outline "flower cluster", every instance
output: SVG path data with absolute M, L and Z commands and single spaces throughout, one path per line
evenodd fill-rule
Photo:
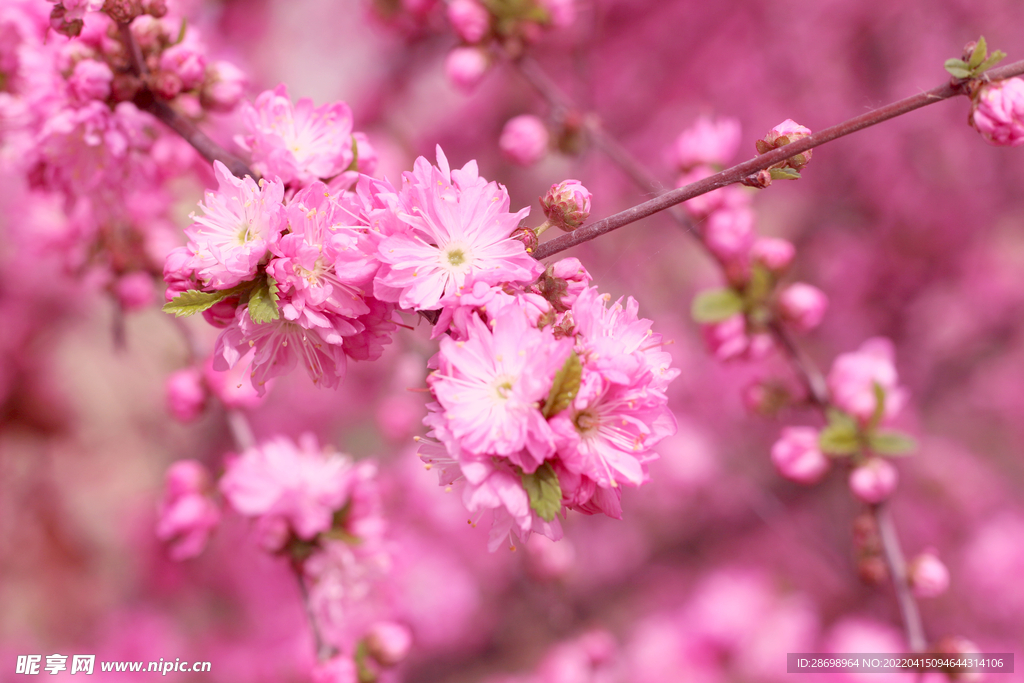
M 556 540 L 562 535 L 557 515 L 566 508 L 621 518 L 621 487 L 642 485 L 647 477 L 646 464 L 655 457 L 651 449 L 676 429 L 664 390 L 677 373 L 650 321 L 638 317 L 638 304 L 631 298 L 606 306 L 610 298 L 589 285 L 590 276 L 575 258 L 552 264 L 534 284 L 494 286 L 481 279 L 466 284 L 441 301 L 445 306 L 435 331 L 446 330 L 427 381 L 435 399 L 424 422 L 432 429 L 419 452 L 428 467 L 439 466 L 441 485 L 460 484 L 465 505 L 477 517 L 493 511 L 490 548 L 495 551 L 510 535 L 524 540 L 534 531 Z

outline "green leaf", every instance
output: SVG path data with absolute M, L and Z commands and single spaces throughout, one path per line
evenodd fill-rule
M 917 450 L 917 443 L 915 439 L 908 434 L 895 430 L 885 430 L 876 432 L 869 437 L 869 445 L 871 450 L 880 455 L 903 455 L 908 454 Z
M 988 69 L 994 66 L 1003 60 L 1007 56 L 1005 52 L 997 50 L 975 69 L 975 73 L 979 75 Z
M 278 297 L 278 288 L 275 280 L 268 275 L 264 280 L 259 281 L 250 293 L 248 304 L 248 309 L 252 321 L 259 324 L 276 320 L 281 316 L 277 305 Z
M 987 45 L 984 37 L 982 36 L 978 40 L 974 49 L 968 61 L 968 67 L 973 70 L 983 63 L 987 54 Z
M 869 429 L 874 429 L 881 421 L 885 413 L 886 399 L 885 391 L 878 382 L 873 382 L 873 391 L 876 402 L 876 406 L 869 423 Z
M 557 476 L 549 463 L 545 462 L 532 474 L 522 473 L 522 483 L 528 494 L 531 508 L 543 519 L 548 522 L 552 521 L 561 509 L 561 502 L 562 494 Z
M 702 291 L 694 298 L 691 308 L 691 315 L 696 323 L 707 324 L 720 322 L 742 311 L 744 307 L 744 300 L 735 290 L 727 288 Z
M 774 168 L 769 171 L 773 180 L 790 179 L 798 179 L 801 177 L 799 172 L 789 168 Z
M 970 77 L 972 71 L 967 63 L 957 59 L 948 59 L 945 63 L 945 68 L 950 74 L 956 78 L 963 79 Z
M 749 302 L 758 303 L 765 301 L 772 292 L 774 288 L 775 278 L 771 271 L 763 265 L 759 263 L 755 263 L 751 268 L 751 273 L 749 281 L 745 289 L 745 297 Z
M 824 453 L 831 455 L 850 455 L 856 453 L 861 449 L 856 428 L 848 424 L 830 424 L 819 434 L 819 446 Z
M 367 661 L 371 656 L 365 639 L 361 639 L 358 643 L 356 649 L 353 659 L 356 666 L 357 679 L 358 683 L 375 683 L 378 678 L 377 674 Z
M 173 313 L 176 317 L 189 316 L 206 310 L 223 300 L 239 293 L 239 287 L 207 293 L 199 290 L 189 290 L 178 295 L 171 301 L 164 304 L 162 310 L 167 313 Z
M 543 409 L 543 414 L 546 419 L 560 412 L 569 406 L 579 391 L 582 373 L 582 365 L 576 353 L 572 352 L 563 365 L 556 374 Z

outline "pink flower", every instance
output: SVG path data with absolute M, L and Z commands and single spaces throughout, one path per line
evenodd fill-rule
M 366 645 L 368 653 L 381 665 L 389 667 L 397 664 L 404 660 L 412 644 L 412 635 L 408 627 L 398 623 L 387 621 L 374 623 L 366 636 Z
M 160 56 L 160 69 L 173 73 L 179 78 L 182 90 L 192 90 L 203 82 L 206 71 L 205 54 L 193 41 L 186 41 L 167 48 Z
M 1004 80 L 983 84 L 974 99 L 971 116 L 971 123 L 990 144 L 1001 146 L 1016 146 L 1024 144 L 1024 80 L 1016 77 Z
M 872 457 L 851 472 L 849 478 L 849 485 L 853 493 L 864 502 L 871 504 L 877 504 L 887 499 L 896 488 L 898 481 L 898 471 L 889 461 L 881 458 Z
M 350 656 L 340 654 L 322 662 L 318 662 L 311 674 L 312 683 L 356 683 L 360 680 L 355 662 Z
M 713 120 L 706 117 L 699 117 L 692 126 L 681 133 L 674 145 L 674 158 L 681 170 L 688 170 L 699 165 L 708 165 L 724 167 L 735 154 L 739 146 L 741 134 L 740 122 L 734 118 L 720 118 Z
M 478 43 L 488 32 L 490 25 L 490 12 L 476 0 L 453 0 L 447 6 L 447 16 L 459 36 L 468 43 Z
M 556 341 L 550 329 L 541 331 L 531 326 L 522 310 L 510 307 L 493 319 L 490 328 L 476 316 L 470 321 L 467 337 L 463 342 L 445 338 L 441 340 L 437 371 L 428 376 L 428 383 L 443 409 L 448 428 L 463 450 L 476 455 L 494 454 L 508 457 L 528 472 L 533 472 L 554 450 L 553 436 L 538 406 L 548 395 L 554 375 L 562 366 L 571 351 L 572 343 L 567 339 Z
M 114 285 L 114 292 L 122 308 L 126 311 L 136 311 L 144 309 L 153 304 L 156 299 L 157 295 L 152 276 L 145 272 L 137 271 L 120 276 Z
M 168 377 L 166 385 L 166 401 L 169 412 L 177 419 L 182 422 L 190 422 L 200 415 L 205 407 L 207 392 L 200 372 L 194 368 L 187 368 L 173 373 Z
M 253 105 L 244 104 L 241 115 L 249 133 L 236 140 L 252 154 L 253 168 L 265 176 L 278 176 L 283 183 L 305 186 L 318 179 L 329 179 L 343 172 L 352 162 L 352 114 L 346 103 L 340 102 L 315 108 L 311 99 L 303 97 L 293 107 L 284 84 L 274 90 L 261 92 Z
M 806 332 L 818 326 L 823 318 L 828 304 L 828 300 L 825 294 L 817 288 L 804 283 L 795 283 L 785 288 L 779 295 L 778 302 L 779 312 L 782 318 L 799 332 Z
M 738 358 L 746 352 L 749 344 L 749 339 L 746 333 L 746 320 L 742 313 L 738 313 L 723 321 L 701 326 L 701 332 L 710 353 L 719 361 L 726 361 Z
M 788 427 L 783 429 L 780 439 L 773 446 L 771 452 L 772 462 L 784 477 L 803 484 L 813 484 L 820 480 L 829 469 L 829 460 L 822 452 L 818 444 L 819 438 L 818 430 L 807 427 Z
M 922 598 L 929 598 L 936 597 L 944 593 L 948 589 L 950 578 L 949 573 L 945 565 L 938 557 L 936 551 L 932 549 L 921 554 L 911 561 L 908 568 L 908 577 L 915 596 Z
M 528 213 L 528 208 L 515 214 L 509 213 L 509 198 L 503 187 L 479 177 L 475 161 L 460 170 L 451 171 L 439 146 L 437 150 L 439 168 L 431 166 L 423 157 L 416 160 L 414 173 L 406 173 L 402 189 L 397 198 L 399 216 L 410 229 L 406 232 L 388 236 L 380 243 L 379 252 L 383 265 L 376 278 L 374 292 L 382 300 L 398 302 L 402 308 L 424 310 L 436 308 L 442 296 L 454 295 L 469 277 L 490 284 L 534 280 L 544 268 L 528 255 L 523 244 L 510 238 L 511 233 Z
M 220 511 L 208 495 L 210 484 L 209 474 L 204 466 L 195 460 L 183 460 L 173 464 L 167 471 L 165 495 L 160 505 L 156 534 L 159 539 L 170 543 L 169 551 L 172 559 L 179 561 L 193 557 L 201 553 L 211 532 L 219 523 Z
M 744 261 L 748 256 L 755 239 L 754 226 L 754 214 L 750 209 L 743 207 L 719 210 L 712 213 L 702 227 L 703 240 L 711 252 L 725 263 L 736 263 Z
M 75 66 L 72 74 L 68 80 L 68 88 L 72 97 L 82 102 L 90 100 L 105 100 L 110 96 L 113 73 L 107 63 L 89 59 L 82 59 Z
M 216 112 L 231 112 L 241 100 L 248 83 L 245 73 L 229 62 L 223 61 L 217 61 L 207 66 L 200 92 L 200 102 L 205 109 Z
M 773 128 L 764 138 L 756 142 L 757 150 L 761 154 L 807 137 L 811 135 L 811 130 L 788 118 L 787 120 Z M 788 167 L 797 171 L 802 170 L 810 161 L 813 150 L 807 150 L 776 165 L 778 167 Z
M 448 54 L 445 60 L 445 74 L 449 81 L 460 90 L 467 94 L 473 91 L 486 73 L 490 65 L 490 60 L 486 51 L 479 47 L 454 47 Z
M 499 146 L 505 157 L 517 164 L 524 166 L 530 166 L 537 162 L 546 155 L 549 141 L 549 135 L 546 125 L 536 116 L 525 114 L 512 118 L 506 122 L 499 139 Z
M 786 270 L 792 262 L 795 256 L 795 248 L 792 243 L 784 239 L 768 237 L 757 237 L 751 249 L 751 257 L 753 261 L 762 265 L 769 270 L 777 274 Z
M 838 407 L 865 422 L 871 419 L 877 409 L 876 386 L 880 388 L 885 396 L 883 420 L 890 420 L 900 411 L 907 399 L 907 391 L 897 384 L 898 379 L 894 361 L 894 350 L 892 342 L 884 338 L 872 338 L 863 343 L 858 351 L 840 355 L 834 361 L 827 380 L 832 400 Z
M 193 257 L 189 267 L 196 272 L 206 286 L 216 289 L 228 289 L 254 276 L 259 262 L 265 256 L 270 245 L 276 241 L 283 228 L 282 207 L 284 188 L 282 182 L 261 180 L 258 185 L 250 176 L 239 180 L 219 161 L 214 161 L 214 169 L 218 182 L 218 191 L 205 194 L 205 203 L 199 205 L 205 215 L 199 217 L 191 216 L 194 222 L 185 231 Z
M 547 194 L 541 198 L 540 203 L 545 215 L 552 225 L 566 232 L 571 232 L 583 224 L 590 215 L 592 194 L 579 181 L 570 179 L 552 185 Z
M 349 499 L 353 486 L 353 464 L 347 457 L 322 450 L 313 435 L 305 434 L 295 443 L 284 437 L 276 437 L 248 450 L 228 462 L 225 473 L 220 482 L 220 489 L 233 508 L 244 515 L 270 521 L 281 520 L 297 537 L 307 540 L 331 528 L 334 515 Z

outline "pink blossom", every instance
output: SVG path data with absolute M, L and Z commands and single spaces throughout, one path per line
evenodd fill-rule
M 196 368 L 187 368 L 173 373 L 168 377 L 166 385 L 166 401 L 169 412 L 177 419 L 182 422 L 190 422 L 201 414 L 206 404 L 207 392 L 201 375 Z
M 910 563 L 908 569 L 908 577 L 915 596 L 922 598 L 929 598 L 936 597 L 944 593 L 948 589 L 950 578 L 949 573 L 945 565 L 939 558 L 934 550 L 929 550 L 915 557 Z
M 352 462 L 346 456 L 322 450 L 313 435 L 305 434 L 296 443 L 284 437 L 275 437 L 247 450 L 227 463 L 225 473 L 220 482 L 220 490 L 234 509 L 247 516 L 283 521 L 297 537 L 307 540 L 331 528 L 335 512 L 342 508 L 351 495 L 354 481 Z
M 397 197 L 399 216 L 410 231 L 387 236 L 379 246 L 380 259 L 383 263 L 375 281 L 374 294 L 382 300 L 398 302 L 403 309 L 434 309 L 442 297 L 455 294 L 468 277 L 491 284 L 534 280 L 544 268 L 528 255 L 523 244 L 510 238 L 511 233 L 528 213 L 528 208 L 515 214 L 509 213 L 509 197 L 504 188 L 479 176 L 475 162 L 468 163 L 463 169 L 451 171 L 442 151 L 437 147 L 439 167 L 432 167 L 424 157 L 416 160 L 414 173 L 406 173 L 402 189 Z
M 314 107 L 312 99 L 302 98 L 293 106 L 283 83 L 272 91 L 265 91 L 258 96 L 253 105 L 245 104 L 242 109 L 242 117 L 248 132 L 237 140 L 252 154 L 253 168 L 265 176 L 278 176 L 283 183 L 305 186 L 318 179 L 329 179 L 346 170 L 353 160 L 352 141 L 352 112 L 344 102 Z
M 311 674 L 312 683 L 358 683 L 359 679 L 357 668 L 355 663 L 351 656 L 339 654 L 325 661 L 317 663 Z
M 214 370 L 214 357 L 208 358 L 203 368 L 203 379 L 208 390 L 228 408 L 236 408 L 249 409 L 259 406 L 265 399 L 268 391 L 273 387 L 274 380 L 270 380 L 258 391 L 249 380 L 252 358 L 254 351 L 250 349 L 233 367 L 220 371 Z
M 791 119 L 788 119 L 771 129 L 764 139 L 770 146 L 775 147 L 793 142 L 811 135 L 811 130 L 797 123 Z M 779 139 L 785 137 L 789 142 L 780 143 Z
M 779 312 L 782 318 L 798 331 L 805 332 L 817 327 L 823 318 L 829 301 L 826 296 L 820 289 L 804 283 L 795 283 L 786 287 L 779 295 L 778 302 Z
M 704 242 L 712 253 L 725 263 L 735 263 L 745 261 L 755 241 L 753 211 L 744 207 L 714 211 L 701 228 Z
M 539 4 L 547 11 L 551 26 L 555 28 L 566 28 L 572 25 L 576 16 L 575 0 L 539 0 Z
M 145 272 L 137 271 L 120 276 L 112 287 L 120 305 L 126 311 L 137 311 L 147 308 L 155 302 L 157 295 L 152 276 Z
M 515 163 L 524 166 L 532 166 L 547 154 L 549 135 L 547 127 L 538 117 L 527 114 L 512 118 L 506 122 L 499 139 L 499 147 L 506 158 Z
M 1024 144 L 1024 81 L 1020 78 L 1012 78 L 992 83 L 983 83 L 973 102 L 971 123 L 990 144 L 1001 146 L 1016 146 Z
M 592 194 L 579 181 L 570 179 L 552 185 L 547 194 L 541 198 L 541 206 L 549 222 L 563 231 L 570 232 L 583 224 L 590 215 Z
M 734 156 L 739 146 L 741 134 L 741 128 L 738 120 L 730 117 L 723 117 L 713 120 L 706 117 L 699 117 L 692 126 L 681 133 L 674 145 L 674 161 L 684 171 L 697 166 L 707 165 L 724 167 Z
M 82 59 L 75 65 L 74 70 L 68 81 L 68 89 L 73 98 L 83 102 L 90 100 L 105 100 L 110 96 L 113 73 L 107 63 L 89 59 Z
M 487 9 L 476 0 L 453 0 L 447 6 L 447 16 L 458 35 L 468 43 L 478 43 L 487 33 L 490 27 L 490 14 Z
M 201 553 L 211 532 L 219 523 L 220 511 L 208 495 L 210 484 L 209 474 L 204 466 L 195 460 L 182 460 L 173 464 L 167 471 L 165 495 L 160 505 L 156 534 L 160 540 L 170 543 L 169 551 L 172 559 L 179 561 L 193 557 Z
M 168 47 L 160 56 L 160 69 L 173 73 L 179 78 L 182 90 L 192 90 L 203 82 L 206 72 L 205 56 L 203 50 L 193 42 L 187 41 Z
M 765 237 L 757 237 L 751 249 L 751 257 L 753 261 L 762 265 L 769 270 L 776 274 L 784 272 L 792 262 L 795 256 L 795 246 L 790 242 L 781 238 Z
M 889 420 L 899 412 L 907 400 L 907 391 L 897 384 L 898 379 L 894 361 L 895 352 L 892 342 L 884 338 L 872 338 L 863 343 L 858 351 L 840 355 L 834 361 L 827 380 L 832 399 L 836 406 L 865 422 L 871 419 L 877 409 L 876 386 L 881 389 L 885 397 L 882 419 Z
M 284 188 L 282 182 L 261 180 L 258 185 L 250 176 L 239 180 L 219 161 L 214 161 L 214 171 L 218 181 L 218 191 L 205 193 L 205 204 L 199 204 L 204 216 L 192 215 L 193 223 L 185 231 L 193 257 L 189 266 L 202 280 L 205 285 L 217 289 L 227 289 L 253 277 L 259 262 L 265 256 L 270 245 L 275 242 L 283 229 L 282 206 Z
M 702 335 L 711 354 L 719 361 L 727 361 L 741 357 L 747 351 L 749 344 L 749 339 L 746 333 L 746 320 L 742 313 L 738 313 L 723 321 L 716 323 L 701 326 Z
M 445 74 L 449 81 L 461 91 L 468 94 L 474 90 L 488 70 L 490 65 L 490 60 L 487 52 L 481 48 L 467 46 L 453 48 L 448 54 L 445 60 Z
M 783 476 L 794 481 L 805 484 L 813 484 L 820 480 L 829 469 L 829 460 L 822 452 L 818 444 L 819 438 L 818 430 L 807 427 L 788 427 L 783 429 L 780 439 L 773 446 L 771 452 L 772 462 Z
M 216 112 L 231 112 L 241 100 L 249 81 L 244 72 L 230 62 L 222 61 L 217 61 L 207 66 L 200 92 L 200 100 L 204 108 Z
M 854 494 L 865 503 L 876 504 L 887 499 L 896 488 L 898 481 L 898 471 L 889 461 L 881 458 L 873 457 L 851 471 L 849 478 L 849 485 Z
M 393 666 L 404 660 L 412 644 L 412 634 L 407 626 L 394 622 L 386 621 L 373 624 L 366 636 L 367 653 L 383 666 Z

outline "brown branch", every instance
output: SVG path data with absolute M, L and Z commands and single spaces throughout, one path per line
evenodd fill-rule
M 741 181 L 755 173 L 803 152 L 831 141 L 923 107 L 965 93 L 967 81 L 954 81 L 871 111 L 754 158 L 696 182 L 674 190 L 542 244 L 534 251 L 533 256 L 538 259 L 545 258 L 698 196 Z M 996 80 L 1024 74 L 1024 59 L 985 73 L 989 79 Z
M 882 503 L 872 507 L 872 513 L 875 519 L 881 540 L 885 557 L 905 627 L 909 646 L 913 652 L 924 652 L 927 644 L 919 609 L 910 587 L 905 560 L 888 504 Z

